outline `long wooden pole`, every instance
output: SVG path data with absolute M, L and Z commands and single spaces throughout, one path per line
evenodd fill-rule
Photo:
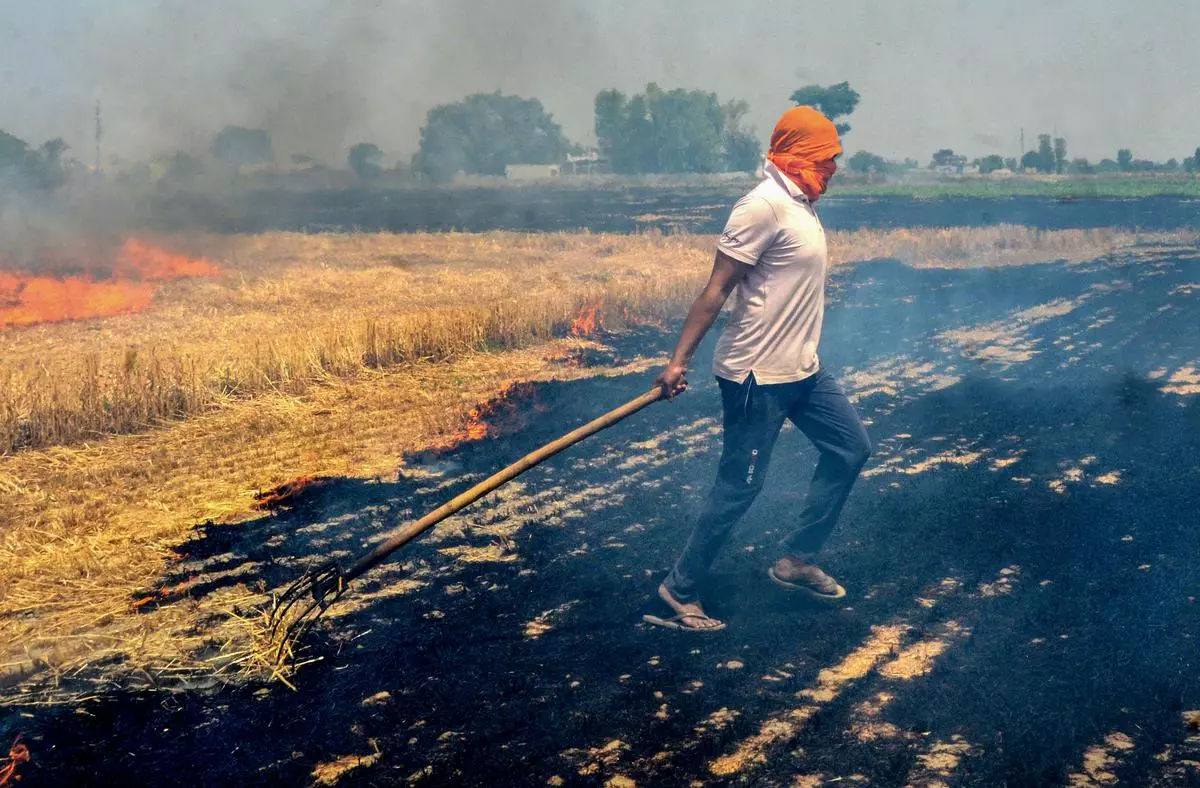
M 644 394 L 530 453 L 402 529 L 351 566 L 342 577 L 347 583 L 367 572 L 387 558 L 390 554 L 442 521 L 538 464 L 593 435 L 613 425 L 659 400 L 663 396 L 661 387 L 656 386 Z

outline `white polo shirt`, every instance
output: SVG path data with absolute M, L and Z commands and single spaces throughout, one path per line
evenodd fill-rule
M 718 243 L 718 250 L 751 267 L 736 287 L 736 300 L 715 351 L 712 371 L 718 376 L 741 384 L 753 371 L 757 384 L 774 384 L 800 381 L 816 373 L 819 367 L 817 350 L 823 321 L 825 276 L 828 264 L 827 246 L 823 229 L 812 205 L 799 187 L 768 161 L 763 168 L 764 180 L 736 203 Z

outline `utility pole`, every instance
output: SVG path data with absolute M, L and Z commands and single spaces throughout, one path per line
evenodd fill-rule
M 1018 169 L 1020 172 L 1024 172 L 1024 166 L 1023 162 L 1025 151 L 1025 140 L 1023 127 L 1020 128 L 1020 148 L 1018 154 Z
M 101 105 L 98 99 L 95 106 L 95 169 L 96 173 L 100 173 L 101 169 L 101 143 L 103 127 L 102 126 Z

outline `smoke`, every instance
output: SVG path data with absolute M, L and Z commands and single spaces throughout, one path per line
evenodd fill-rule
M 537 97 L 553 112 L 557 104 L 590 106 L 592 94 L 580 94 L 580 81 L 591 73 L 600 54 L 590 7 L 581 0 L 532 0 L 508 4 L 455 0 L 437 3 L 360 0 L 304 0 L 247 5 L 226 0 L 201 4 L 170 0 L 148 6 L 120 0 L 103 9 L 93 8 L 86 31 L 62 47 L 70 75 L 58 74 L 59 107 L 45 109 L 59 122 L 25 124 L 44 136 L 67 136 L 77 157 L 91 163 L 93 101 L 102 102 L 105 152 L 138 159 L 179 150 L 197 153 L 207 150 L 217 130 L 228 124 L 268 130 L 278 160 L 300 153 L 329 164 L 343 165 L 347 149 L 357 142 L 373 141 L 394 157 L 412 154 L 427 109 L 473 92 L 499 90 Z M 0 114 L 0 129 L 11 121 Z
M 1200 5 L 1177 4 L 1139 13 L 1110 2 L 1015 0 L 1001 15 L 988 5 L 919 9 L 867 1 L 781 11 L 778 4 L 749 0 L 732 13 L 728 3 L 700 0 L 687 5 L 569 0 L 290 0 L 188 2 L 184 0 L 67 0 L 50 4 L 11 2 L 0 37 L 0 126 L 34 143 L 62 135 L 79 159 L 91 163 L 94 102 L 104 103 L 105 151 L 138 160 L 180 149 L 201 153 L 226 123 L 269 130 L 279 159 L 298 152 L 340 166 L 352 143 L 375 142 L 395 161 L 414 152 L 427 109 L 477 91 L 500 91 L 539 98 L 575 141 L 590 141 L 594 93 L 606 87 L 638 92 L 651 80 L 668 87 L 699 88 L 750 101 L 749 125 L 769 130 L 791 91 L 805 83 L 849 81 L 864 97 L 854 117 L 850 148 L 924 161 L 936 148 L 951 147 L 971 155 L 1016 154 L 1020 128 L 1065 136 L 1072 156 L 1113 156 L 1118 146 L 1159 160 L 1190 155 L 1198 143 L 1200 105 L 1184 100 L 1200 78 L 1200 59 L 1189 33 L 1200 25 Z
M 380 54 L 387 42 L 379 4 L 368 2 L 297 2 L 269 14 L 231 2 L 196 4 L 172 0 L 157 5 L 92 41 L 78 58 L 97 75 L 90 89 L 103 103 L 109 139 L 117 150 L 139 156 L 179 149 L 195 153 L 207 150 L 217 130 L 228 124 L 268 130 L 278 156 L 299 152 L 330 163 L 338 160 L 349 143 L 346 138 L 379 99 L 379 86 L 387 75 L 379 68 Z

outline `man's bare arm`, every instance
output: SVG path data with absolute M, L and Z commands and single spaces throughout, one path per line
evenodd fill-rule
M 709 280 L 690 308 L 670 362 L 667 367 L 654 381 L 663 388 L 665 396 L 672 398 L 687 388 L 686 371 L 698 346 L 715 321 L 728 297 L 748 270 L 749 266 L 718 250 Z

